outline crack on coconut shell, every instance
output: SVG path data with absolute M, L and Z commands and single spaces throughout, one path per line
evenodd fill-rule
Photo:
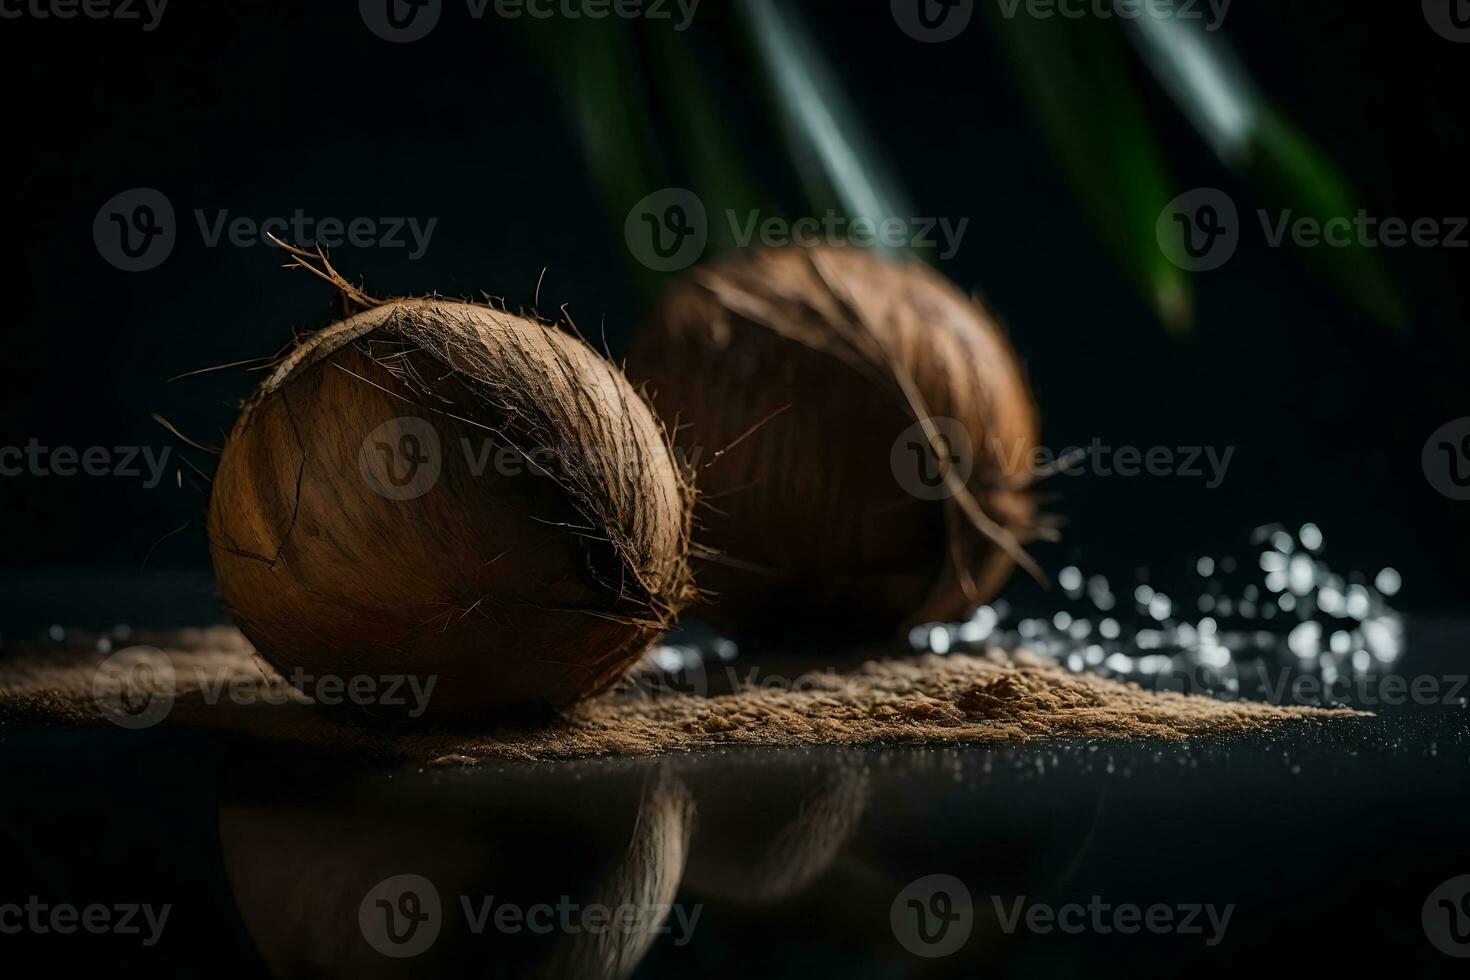
M 289 541 L 299 516 L 301 493 L 308 457 L 305 443 L 302 437 L 291 406 L 289 395 L 282 391 L 282 403 L 300 454 L 295 480 L 292 514 L 273 556 L 268 556 L 242 548 L 232 542 L 225 546 L 225 550 L 234 555 L 243 559 L 260 561 L 273 570 L 279 562 L 282 554 Z

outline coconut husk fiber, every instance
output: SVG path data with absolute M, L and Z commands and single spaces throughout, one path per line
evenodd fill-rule
M 220 627 L 128 636 L 148 677 L 173 677 L 167 690 L 132 689 L 134 703 L 171 692 L 169 707 L 157 726 L 441 765 L 466 765 L 502 759 L 542 760 L 670 753 L 719 746 L 859 745 L 873 743 L 1011 743 L 1060 738 L 1188 740 L 1323 723 L 1358 713 L 1349 710 L 1288 707 L 1157 691 L 1088 674 L 1072 674 L 1051 661 L 1023 652 L 874 659 L 844 672 L 814 671 L 778 686 L 763 682 L 718 695 L 656 689 L 630 682 L 555 715 L 510 726 L 469 731 L 441 727 L 387 728 L 352 714 L 312 704 L 266 663 L 235 628 Z M 96 678 L 115 645 L 95 637 L 71 636 L 65 643 L 10 650 L 0 661 L 0 725 L 111 726 L 118 706 L 96 692 Z

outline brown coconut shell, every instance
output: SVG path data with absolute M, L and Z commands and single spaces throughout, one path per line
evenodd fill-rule
M 894 262 L 856 248 L 792 248 L 743 252 L 698 269 L 670 289 L 634 338 L 627 365 L 633 379 L 644 383 L 685 459 L 695 462 L 702 499 L 697 538 L 715 554 L 696 573 L 709 602 L 698 614 L 735 632 L 802 624 L 821 630 L 882 631 L 919 622 L 958 619 L 1000 590 L 1038 524 L 1027 474 L 1038 438 L 1037 411 L 1017 354 L 996 321 L 940 274 L 919 262 Z M 941 500 L 912 493 L 919 462 L 899 440 L 921 438 L 933 475 L 944 473 Z M 947 467 L 943 435 L 957 431 L 939 419 L 957 420 L 972 465 Z
M 692 594 L 688 565 L 691 493 L 657 419 L 620 372 L 578 338 L 546 324 L 480 305 L 425 299 L 382 303 L 303 339 L 245 405 L 224 449 L 213 485 L 206 527 L 224 607 L 266 660 L 311 693 L 319 678 L 377 678 L 407 675 L 435 682 L 428 705 L 431 716 L 568 704 L 610 686 L 670 622 Z

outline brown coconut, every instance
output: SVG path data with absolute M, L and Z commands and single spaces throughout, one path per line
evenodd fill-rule
M 963 616 L 1000 589 L 1038 528 L 1028 473 L 1038 436 L 1037 412 L 1017 354 L 992 317 L 938 273 L 919 262 L 894 262 L 856 248 L 791 248 L 743 252 L 698 269 L 670 289 L 635 338 L 628 361 L 629 374 L 647 386 L 683 457 L 695 464 L 703 501 L 696 538 L 713 553 L 696 574 L 710 601 L 699 615 L 736 632 L 791 626 L 869 631 Z
M 226 444 L 213 484 L 208 517 L 210 547 L 224 606 L 269 663 L 312 695 L 331 678 L 333 701 L 350 700 L 339 686 L 362 677 L 369 712 L 402 714 L 385 696 L 394 676 L 433 681 L 429 715 L 566 705 L 611 685 L 669 623 L 692 593 L 687 563 L 691 494 L 657 420 L 620 371 L 567 331 L 492 308 L 436 299 L 383 302 L 306 338 L 275 369 L 245 406 Z

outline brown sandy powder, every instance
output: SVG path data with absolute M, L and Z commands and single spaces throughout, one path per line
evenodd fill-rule
M 555 759 L 592 756 L 652 754 L 726 745 L 780 746 L 890 742 L 1008 742 L 1061 738 L 1182 740 L 1244 733 L 1356 715 L 1352 710 L 1285 707 L 1149 690 L 1097 676 L 1073 673 L 1027 653 L 935 656 L 874 660 L 845 673 L 812 672 L 783 687 L 747 687 L 718 696 L 663 692 L 652 694 L 637 683 L 593 699 L 542 725 L 474 731 L 389 731 L 311 705 L 263 662 L 235 629 L 218 627 L 130 637 L 129 643 L 158 647 L 144 662 L 142 698 L 172 698 L 161 725 L 449 765 L 493 759 Z M 55 725 L 107 725 L 119 702 L 95 689 L 98 670 L 108 656 L 91 637 L 60 647 L 11 654 L 0 661 L 0 722 Z

